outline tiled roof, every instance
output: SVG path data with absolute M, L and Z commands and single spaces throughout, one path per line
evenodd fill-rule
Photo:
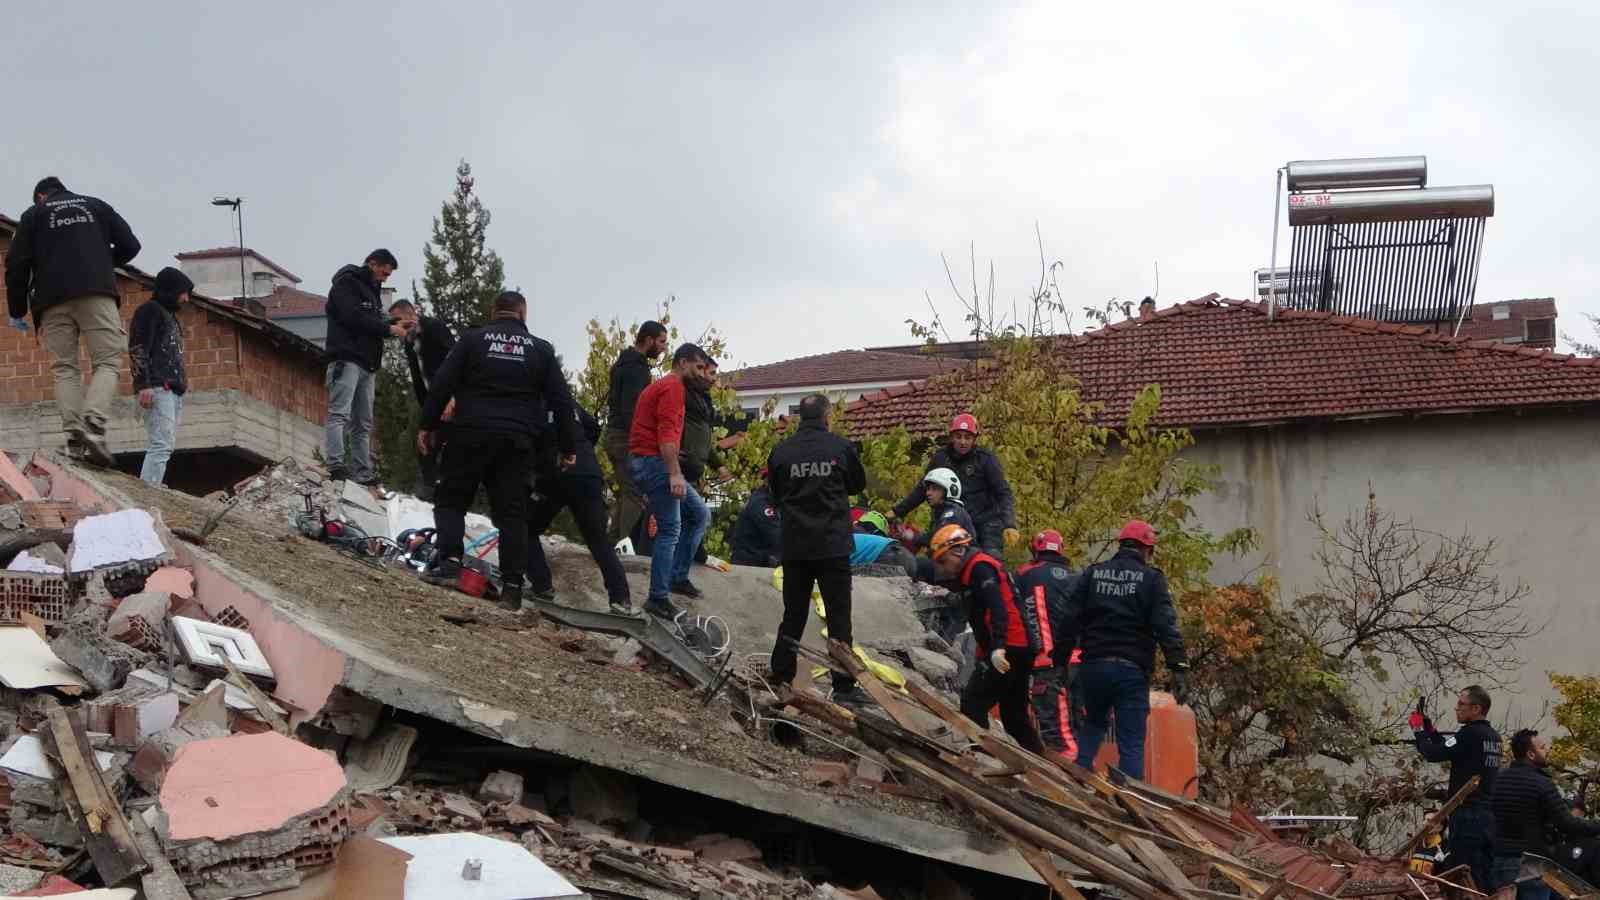
M 222 247 L 178 253 L 174 257 L 180 261 L 214 259 L 220 258 L 237 259 L 240 253 L 238 246 Z M 244 253 L 292 281 L 299 283 L 301 278 L 253 249 L 245 248 Z
M 816 385 L 911 381 L 957 370 L 965 366 L 962 361 L 915 354 L 858 350 L 842 350 L 829 353 L 792 359 L 764 365 L 749 367 L 729 373 L 725 378 L 739 391 L 773 388 L 785 388 Z
M 1555 300 L 1551 298 L 1529 298 L 1474 305 L 1456 335 L 1472 339 L 1504 340 L 1509 339 L 1522 340 L 1525 335 L 1525 320 L 1536 319 L 1555 319 L 1557 315 Z M 1493 314 L 1494 309 L 1501 306 L 1507 307 L 1508 318 L 1496 320 Z M 1549 344 L 1554 344 L 1554 333 L 1552 328 Z
M 324 315 L 327 297 L 287 286 L 278 286 L 271 294 L 250 299 L 261 304 L 267 316 L 272 319 L 308 317 Z
M 1132 319 L 1080 336 L 1060 339 L 1059 347 L 1087 400 L 1105 404 L 1104 423 L 1119 426 L 1134 395 L 1147 384 L 1159 383 L 1163 396 L 1157 423 L 1170 426 L 1221 427 L 1313 420 L 1600 403 L 1600 361 L 1490 341 L 1448 337 L 1424 328 L 1314 312 L 1279 310 L 1277 321 L 1269 321 L 1263 304 L 1222 300 L 1212 295 L 1158 311 L 1153 319 Z M 975 379 L 946 376 L 879 392 L 849 406 L 849 418 L 864 434 L 884 431 L 901 424 L 922 435 L 943 431 L 937 422 L 972 397 Z

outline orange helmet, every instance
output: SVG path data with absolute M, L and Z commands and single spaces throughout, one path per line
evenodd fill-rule
M 953 548 L 959 546 L 966 546 L 972 544 L 972 535 L 962 526 L 955 524 L 947 524 L 937 530 L 931 540 L 929 546 L 931 557 L 935 560 L 942 558 Z
M 1064 540 L 1058 531 L 1051 529 L 1046 529 L 1036 534 L 1032 539 L 1031 548 L 1034 554 L 1045 552 L 1061 553 L 1064 546 Z
M 979 425 L 977 419 L 969 413 L 963 413 L 955 416 L 951 422 L 949 430 L 951 433 L 964 432 L 975 435 L 979 434 Z
M 1123 528 L 1118 537 L 1119 542 L 1125 540 L 1132 540 L 1153 549 L 1156 544 L 1156 532 L 1152 526 L 1141 520 L 1130 520 Z

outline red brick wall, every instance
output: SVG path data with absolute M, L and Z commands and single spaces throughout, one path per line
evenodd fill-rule
M 181 309 L 178 317 L 185 336 L 187 371 L 192 391 L 234 389 L 319 425 L 326 419 L 326 398 L 322 365 L 306 354 L 275 345 L 264 336 L 190 304 Z M 47 401 L 53 398 L 53 381 L 49 366 L 50 357 L 32 329 L 26 336 L 6 325 L 0 328 L 0 406 Z M 133 279 L 120 276 L 121 310 L 125 330 L 138 306 L 151 297 L 151 291 Z M 130 367 L 124 356 L 118 390 L 123 396 L 132 394 Z M 9 248 L 9 236 L 0 235 L 0 255 Z M 0 304 L 6 303 L 6 291 L 0 281 Z M 81 362 L 86 375 L 90 369 L 86 355 Z

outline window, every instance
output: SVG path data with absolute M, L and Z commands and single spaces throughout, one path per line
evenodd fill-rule
M 1524 320 L 1524 336 L 1526 342 L 1555 344 L 1555 320 L 1551 318 Z

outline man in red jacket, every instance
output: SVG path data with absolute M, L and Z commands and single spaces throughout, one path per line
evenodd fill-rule
M 684 476 L 679 461 L 684 427 L 686 382 L 708 382 L 709 356 L 698 345 L 685 343 L 674 352 L 672 372 L 642 390 L 634 411 L 629 438 L 630 468 L 635 483 L 646 498 L 657 527 L 652 551 L 649 593 L 644 610 L 670 621 L 682 612 L 668 597 L 673 592 L 694 598 L 701 593 L 687 578 L 693 554 L 709 522 L 709 511 L 699 494 Z

